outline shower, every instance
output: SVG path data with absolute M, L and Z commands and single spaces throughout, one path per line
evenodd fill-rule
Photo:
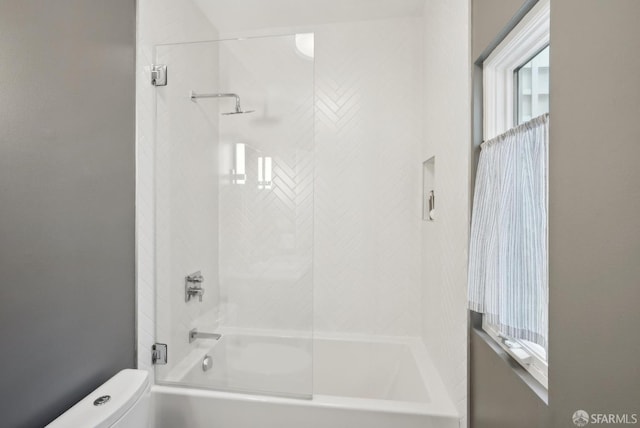
M 233 93 L 214 93 L 208 94 L 204 93 L 202 94 L 198 94 L 191 90 L 190 96 L 191 100 L 195 102 L 199 98 L 235 98 L 235 111 L 231 112 L 225 112 L 220 114 L 224 115 L 228 115 L 243 114 L 253 113 L 255 110 L 249 110 L 243 111 L 241 107 L 241 103 L 240 98 L 237 94 Z
M 310 420 L 298 423 L 315 427 L 347 425 L 385 428 L 392 422 L 395 427 L 432 426 L 451 428 L 460 426 L 456 410 L 420 336 L 421 321 L 420 280 L 421 219 L 411 214 L 420 198 L 418 178 L 410 171 L 423 151 L 419 143 L 422 130 L 419 114 L 379 124 L 380 119 L 399 109 L 419 110 L 421 103 L 418 43 L 403 48 L 408 20 L 391 23 L 357 23 L 349 30 L 342 23 L 324 31 L 325 54 L 320 60 L 300 53 L 295 34 L 156 45 L 154 63 L 166 65 L 173 77 L 167 86 L 156 88 L 154 144 L 148 151 L 154 178 L 148 199 L 153 200 L 153 268 L 147 281 L 155 287 L 155 335 L 148 347 L 168 350 L 167 364 L 154 364 L 156 382 L 164 388 L 174 388 L 181 405 L 158 405 L 166 414 L 167 427 L 175 425 L 172 413 L 191 422 L 190 409 L 203 407 L 201 415 L 231 416 L 227 425 L 251 426 L 252 405 L 234 405 L 234 393 L 256 395 L 266 425 L 289 427 L 293 412 L 309 407 Z M 380 52 L 391 59 L 381 74 L 368 72 L 377 66 Z M 269 401 L 284 399 L 289 403 L 272 412 Z M 342 63 L 360 50 L 367 54 L 349 63 L 345 70 Z M 223 119 L 219 115 L 248 113 L 253 108 L 254 115 Z M 189 393 L 200 389 L 196 405 Z M 381 214 L 363 222 L 369 211 Z M 403 135 L 399 141 L 387 139 L 388 135 Z M 388 86 L 389 76 L 401 77 Z M 417 41 L 422 28 L 414 27 Z

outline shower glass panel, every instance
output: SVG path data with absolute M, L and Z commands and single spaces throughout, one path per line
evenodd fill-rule
M 161 383 L 220 390 L 309 398 L 312 393 L 313 353 L 313 166 L 314 126 L 313 83 L 314 65 L 313 54 L 296 46 L 296 35 L 156 46 L 154 63 L 167 65 L 167 85 L 153 88 L 156 93 L 155 194 L 156 342 L 168 345 L 168 364 L 156 366 L 156 380 Z

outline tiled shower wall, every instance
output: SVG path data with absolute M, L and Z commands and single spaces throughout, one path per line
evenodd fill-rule
M 420 210 L 422 114 L 422 70 L 421 66 L 422 28 L 420 19 L 392 19 L 377 21 L 332 24 L 305 29 L 316 32 L 315 67 L 315 151 L 313 283 L 314 330 L 321 332 L 419 336 L 421 323 L 420 302 Z M 154 340 L 155 311 L 154 268 L 153 154 L 155 89 L 148 84 L 148 64 L 152 63 L 151 48 L 154 44 L 192 40 L 214 40 L 218 36 L 202 15 L 186 1 L 174 8 L 174 2 L 166 1 L 165 7 L 140 3 L 140 25 L 138 92 L 138 247 L 139 366 L 149 369 L 149 349 Z M 240 302 L 246 297 L 236 296 Z
M 226 326 L 246 328 L 295 331 L 309 338 L 313 328 L 313 201 L 314 147 L 313 60 L 296 53 L 293 35 L 220 42 L 220 91 L 240 94 L 244 110 L 256 110 L 251 114 L 219 116 L 222 160 L 219 206 L 221 319 Z M 244 144 L 246 179 L 240 183 L 229 180 L 229 173 L 234 166 L 235 144 Z M 271 159 L 273 167 L 271 183 L 262 185 L 258 182 L 259 158 Z M 221 111 L 233 110 L 232 100 L 221 101 Z
M 466 426 L 465 417 L 467 409 L 467 312 L 466 308 L 467 252 L 469 235 L 470 167 L 471 142 L 470 131 L 470 61 L 469 2 L 451 2 L 446 0 L 426 1 L 424 20 L 425 48 L 425 92 L 423 160 L 435 156 L 435 192 L 437 217 L 434 223 L 424 222 L 422 228 L 422 312 L 423 316 L 422 333 L 423 340 L 463 420 L 461 426 Z
M 258 34 L 281 34 L 312 31 L 316 33 L 315 70 L 314 325 L 315 331 L 396 335 L 421 335 L 462 415 L 466 409 L 466 324 L 465 297 L 468 214 L 468 124 L 458 111 L 468 111 L 468 87 L 458 85 L 466 63 L 465 50 L 457 47 L 468 46 L 468 11 L 466 5 L 428 2 L 424 19 L 403 19 L 335 24 L 298 29 L 262 31 Z M 155 341 L 154 188 L 155 90 L 148 82 L 154 44 L 218 39 L 217 31 L 190 1 L 158 0 L 139 0 L 137 99 L 138 145 L 137 238 L 138 264 L 138 343 L 139 367 L 150 369 L 150 346 Z M 439 220 L 432 224 L 420 223 L 421 162 L 435 154 L 437 159 L 436 176 Z M 426 66 L 423 70 L 420 57 L 425 57 Z M 238 302 L 251 296 L 236 296 Z
M 138 0 L 136 93 L 137 151 L 136 227 L 137 277 L 137 342 L 138 368 L 149 370 L 153 377 L 151 362 L 151 347 L 155 340 L 156 317 L 155 308 L 155 195 L 155 104 L 156 90 L 150 83 L 150 64 L 154 63 L 154 46 L 158 44 L 183 42 L 197 40 L 211 40 L 217 38 L 217 32 L 198 8 L 189 1 L 161 0 Z
M 315 32 L 315 121 L 313 239 L 313 328 L 315 332 L 401 336 L 420 336 L 420 213 L 422 106 L 421 19 L 390 19 L 377 21 L 340 23 L 294 29 L 267 30 L 260 33 L 287 34 L 298 32 Z M 295 308 L 308 310 L 307 300 L 302 298 L 310 289 L 299 286 L 296 293 L 282 294 L 277 288 L 236 286 L 224 292 L 228 306 L 238 312 L 242 307 L 241 324 L 230 318 L 232 326 L 275 328 L 298 326 L 302 331 L 309 328 L 303 311 L 296 316 L 297 321 L 274 318 L 272 308 L 280 306 L 287 315 Z M 265 75 L 252 78 L 242 86 L 249 88 L 263 78 L 265 83 L 293 70 L 297 61 L 281 57 L 271 58 L 265 53 L 236 59 L 245 68 L 262 70 Z M 290 138 L 300 138 L 307 129 L 308 110 L 295 112 L 299 118 Z M 221 236 L 237 233 L 242 224 L 233 226 L 220 215 L 226 230 Z M 300 87 L 292 105 L 303 104 L 309 95 Z M 260 111 L 261 97 L 249 90 L 247 102 L 253 97 L 258 104 L 258 115 L 270 115 Z M 287 204 L 291 199 L 280 193 L 274 194 L 274 201 Z M 222 68 L 222 77 L 236 72 Z M 305 220 L 303 209 L 297 215 Z M 303 178 L 310 171 L 299 171 Z
M 420 199 L 421 84 L 421 29 L 419 19 L 395 19 L 390 20 L 333 24 L 315 28 L 316 92 L 316 151 L 314 281 L 315 301 L 315 329 L 319 331 L 391 335 L 420 335 Z

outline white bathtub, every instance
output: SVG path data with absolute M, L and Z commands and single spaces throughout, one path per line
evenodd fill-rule
M 174 372 L 172 382 L 189 384 L 200 388 L 160 385 L 152 387 L 155 412 L 154 428 L 186 427 L 191 428 L 360 428 L 459 428 L 458 416 L 422 344 L 419 339 L 339 338 L 316 335 L 313 342 L 287 337 L 227 333 L 212 347 L 202 345 L 211 341 L 202 341 Z M 266 394 L 272 391 L 302 398 L 291 398 L 205 390 L 213 383 L 219 388 L 257 390 Z M 214 358 L 213 369 L 203 373 L 201 365 L 205 353 Z M 238 349 L 249 349 L 248 355 L 237 354 Z M 224 356 L 234 352 L 231 365 Z

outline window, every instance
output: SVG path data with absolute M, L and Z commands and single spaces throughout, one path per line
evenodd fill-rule
M 485 142 L 513 128 L 549 111 L 549 0 L 540 0 L 536 5 L 483 63 L 483 134 Z M 547 354 L 545 348 L 537 344 L 526 340 L 516 339 L 500 332 L 499 328 L 487 321 L 487 317 L 483 316 L 483 329 L 510 355 L 517 361 L 537 380 L 547 388 L 548 382 Z
M 542 51 L 538 53 L 530 60 L 515 71 L 515 77 L 517 84 L 516 102 L 517 108 L 517 112 L 516 125 L 521 124 L 545 113 L 549 112 L 549 46 L 546 46 Z
M 546 91 L 546 101 L 548 107 L 548 79 L 549 67 L 548 63 L 549 29 L 549 0 L 540 0 L 537 4 L 491 54 L 483 63 L 483 139 L 486 141 L 499 135 L 512 128 L 519 123 L 516 96 L 519 87 L 518 72 L 522 70 L 522 82 L 526 84 L 527 65 L 535 59 L 536 63 L 536 78 L 542 78 L 546 74 L 546 88 L 540 87 Z M 536 102 L 544 101 L 544 97 L 537 97 Z M 541 66 L 545 59 L 547 66 Z

